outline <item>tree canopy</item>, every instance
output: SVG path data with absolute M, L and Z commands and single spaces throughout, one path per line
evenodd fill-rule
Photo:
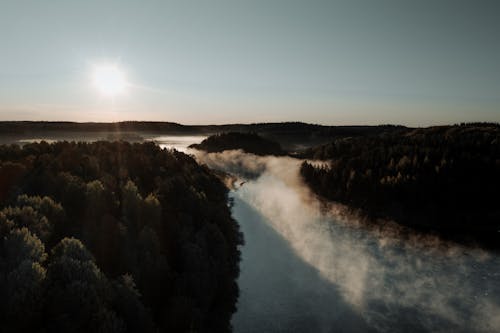
M 500 195 L 500 126 L 496 124 L 460 124 L 462 125 L 434 127 L 362 137 L 339 138 L 329 144 L 310 149 L 304 154 L 307 158 L 328 161 L 321 166 L 306 162 L 302 164 L 301 175 L 314 192 L 325 198 L 343 203 L 360 210 L 367 216 L 389 218 L 414 228 L 436 231 L 446 236 L 457 236 L 463 239 L 478 240 L 498 247 L 498 231 L 500 227 L 500 207 L 497 202 Z
M 255 133 L 228 132 L 226 133 L 222 133 L 210 136 L 204 140 L 199 144 L 193 144 L 189 147 L 206 151 L 210 153 L 215 152 L 221 152 L 227 150 L 233 150 L 240 149 L 247 153 L 251 153 L 257 155 L 285 155 L 279 143 L 265 138 Z
M 189 331 L 212 332 L 230 331 L 230 319 L 235 307 L 238 291 L 236 282 L 242 237 L 228 207 L 227 189 L 209 169 L 196 163 L 192 157 L 176 151 L 163 150 L 153 143 L 102 142 L 91 143 L 64 142 L 0 146 L 0 313 L 0 330 L 4 332 L 33 331 L 62 332 L 151 332 L 160 331 L 185 332 Z

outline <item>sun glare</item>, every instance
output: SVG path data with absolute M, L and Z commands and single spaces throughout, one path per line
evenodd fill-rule
M 98 91 L 102 94 L 106 96 L 110 96 L 112 97 L 124 93 L 126 88 L 127 84 L 126 78 L 124 72 L 117 65 L 112 64 L 108 65 L 103 65 L 95 66 L 92 77 L 94 85 Z

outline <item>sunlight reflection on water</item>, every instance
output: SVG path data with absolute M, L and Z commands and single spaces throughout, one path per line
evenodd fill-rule
M 158 144 L 162 148 L 175 149 L 182 152 L 186 153 L 188 150 L 188 146 L 194 143 L 200 143 L 207 136 L 160 136 L 156 137 L 147 140 L 152 141 Z

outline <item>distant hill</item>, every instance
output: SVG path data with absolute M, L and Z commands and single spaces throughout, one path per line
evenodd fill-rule
M 55 139 L 66 139 L 77 132 L 86 136 L 94 136 L 98 133 L 104 133 L 103 139 L 107 137 L 109 133 L 126 132 L 135 132 L 139 135 L 147 134 L 162 135 L 211 135 L 219 133 L 228 132 L 256 133 L 266 138 L 276 141 L 281 144 L 284 149 L 291 150 L 298 150 L 329 142 L 334 138 L 356 136 L 363 136 L 405 130 L 409 130 L 405 127 L 392 125 L 370 126 L 329 126 L 310 124 L 298 122 L 240 124 L 212 125 L 185 125 L 169 122 L 154 122 L 130 121 L 111 123 L 48 122 L 37 121 L 5 121 L 0 123 L 0 138 L 4 141 L 13 141 L 25 138 L 51 136 Z
M 319 167 L 305 161 L 300 171 L 306 183 L 321 197 L 343 203 L 375 218 L 389 218 L 416 229 L 436 231 L 444 235 L 483 241 L 498 247 L 500 238 L 500 206 L 498 202 L 500 195 L 500 125 L 479 123 L 423 128 L 364 137 L 338 138 L 328 144 L 307 150 L 301 157 L 328 161 L 328 165 Z
M 193 148 L 211 153 L 212 152 L 220 152 L 230 150 L 240 149 L 247 153 L 251 153 L 257 155 L 277 155 L 275 156 L 285 155 L 279 143 L 264 138 L 254 133 L 229 132 L 227 133 L 218 134 L 208 137 L 199 144 L 192 144 L 189 148 Z

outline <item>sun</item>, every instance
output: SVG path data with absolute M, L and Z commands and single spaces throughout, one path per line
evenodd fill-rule
M 98 65 L 94 67 L 92 75 L 92 80 L 95 87 L 102 95 L 113 97 L 117 95 L 122 94 L 125 92 L 127 86 L 127 82 L 125 74 L 123 70 L 118 66 L 114 64 L 107 64 L 105 65 Z

